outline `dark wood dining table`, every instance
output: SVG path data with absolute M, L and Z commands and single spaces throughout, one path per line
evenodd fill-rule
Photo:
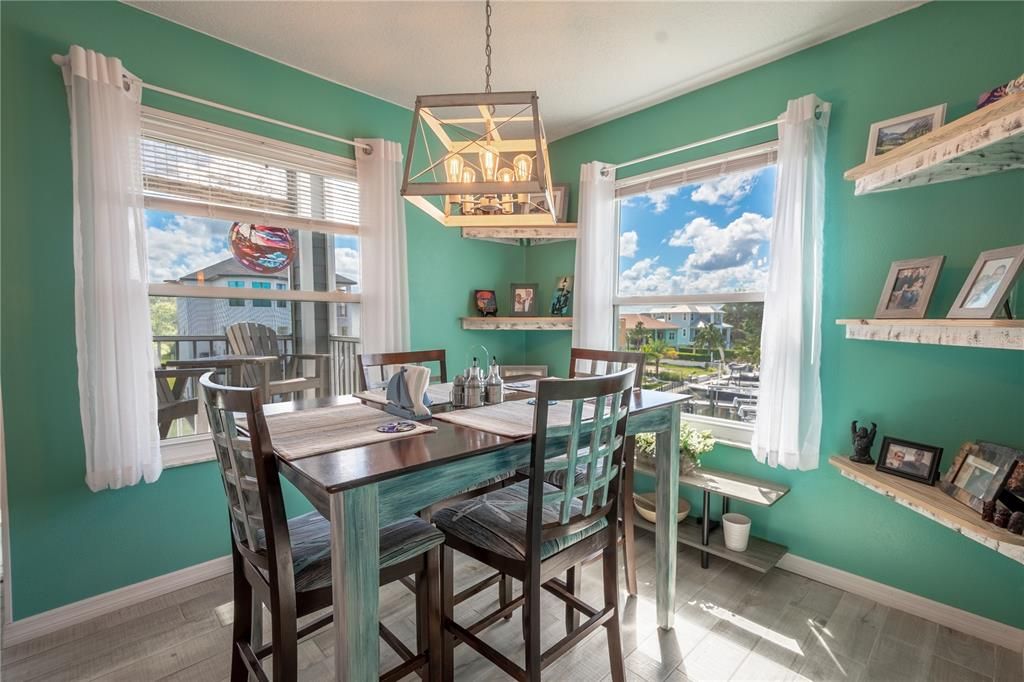
M 379 619 L 379 529 L 490 478 L 530 465 L 531 439 L 512 439 L 434 419 L 425 422 L 437 428 L 435 432 L 289 460 L 279 456 L 279 471 L 330 521 L 336 673 L 337 679 L 363 682 L 379 679 L 378 623 Z M 686 396 L 640 389 L 633 394 L 627 434 L 656 433 L 656 492 L 658 509 L 677 509 L 678 501 L 680 407 Z M 664 513 L 656 519 L 656 590 L 658 626 L 669 630 L 674 622 L 677 528 L 674 515 Z M 268 404 L 264 408 L 266 416 L 360 402 L 353 395 Z M 553 455 L 559 443 L 552 441 Z

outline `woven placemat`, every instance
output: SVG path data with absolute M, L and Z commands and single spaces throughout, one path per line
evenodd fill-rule
M 535 406 L 524 400 L 516 400 L 478 408 L 457 410 L 449 412 L 440 412 L 433 415 L 435 419 L 515 439 L 525 438 L 533 435 Z M 561 401 L 549 407 L 548 418 L 549 427 L 563 427 L 569 425 L 571 414 L 572 401 Z M 583 419 L 592 419 L 594 412 L 594 405 L 584 403 Z

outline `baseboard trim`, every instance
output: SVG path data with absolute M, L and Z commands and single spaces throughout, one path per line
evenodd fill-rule
M 791 572 L 901 610 L 925 619 L 957 630 L 997 645 L 1019 652 L 1024 652 L 1024 630 L 993 620 L 854 574 L 792 554 L 787 554 L 777 563 L 778 567 Z
M 26 642 L 46 634 L 99 617 L 142 602 L 232 572 L 231 556 L 224 556 L 215 559 L 79 601 L 19 620 L 5 624 L 3 634 L 3 647 Z

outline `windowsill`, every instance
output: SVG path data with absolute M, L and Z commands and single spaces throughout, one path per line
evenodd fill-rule
M 732 422 L 725 420 L 684 413 L 681 417 L 682 421 L 698 429 L 711 431 L 717 445 L 723 445 L 739 449 L 749 449 L 754 429 L 752 425 L 740 422 Z
M 168 469 L 200 463 L 214 461 L 216 457 L 210 436 L 200 436 L 185 437 L 161 444 L 161 453 L 163 468 Z

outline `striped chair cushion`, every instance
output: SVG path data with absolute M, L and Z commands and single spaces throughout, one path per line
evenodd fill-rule
M 548 462 L 561 464 L 562 468 L 551 470 L 546 470 L 544 476 L 546 482 L 559 488 L 564 488 L 568 475 L 568 470 L 566 466 L 567 456 L 562 456 L 549 459 Z M 587 482 L 586 471 L 586 463 L 577 464 L 575 481 L 576 485 L 583 485 Z M 517 473 L 524 477 L 528 478 L 530 473 L 528 468 L 518 469 Z M 603 462 L 599 462 L 597 470 L 599 476 L 603 471 Z
M 522 481 L 511 486 L 445 507 L 434 514 L 433 521 L 446 535 L 456 537 L 463 541 L 516 560 L 524 560 L 526 551 L 526 524 L 529 481 Z M 545 559 L 606 527 L 608 522 L 603 517 L 575 534 L 543 542 L 541 548 L 541 558 Z M 559 509 L 557 504 L 544 505 L 542 517 L 544 523 L 557 522 Z M 572 515 L 582 511 L 582 503 L 577 499 L 572 505 Z M 545 493 L 558 491 L 556 487 L 545 482 L 544 489 Z
M 327 587 L 331 584 L 330 537 L 330 523 L 316 511 L 289 519 L 288 523 L 292 549 L 296 591 L 301 592 Z M 409 517 L 380 529 L 380 567 L 385 568 L 405 561 L 443 543 L 444 535 L 432 525 L 417 517 Z

